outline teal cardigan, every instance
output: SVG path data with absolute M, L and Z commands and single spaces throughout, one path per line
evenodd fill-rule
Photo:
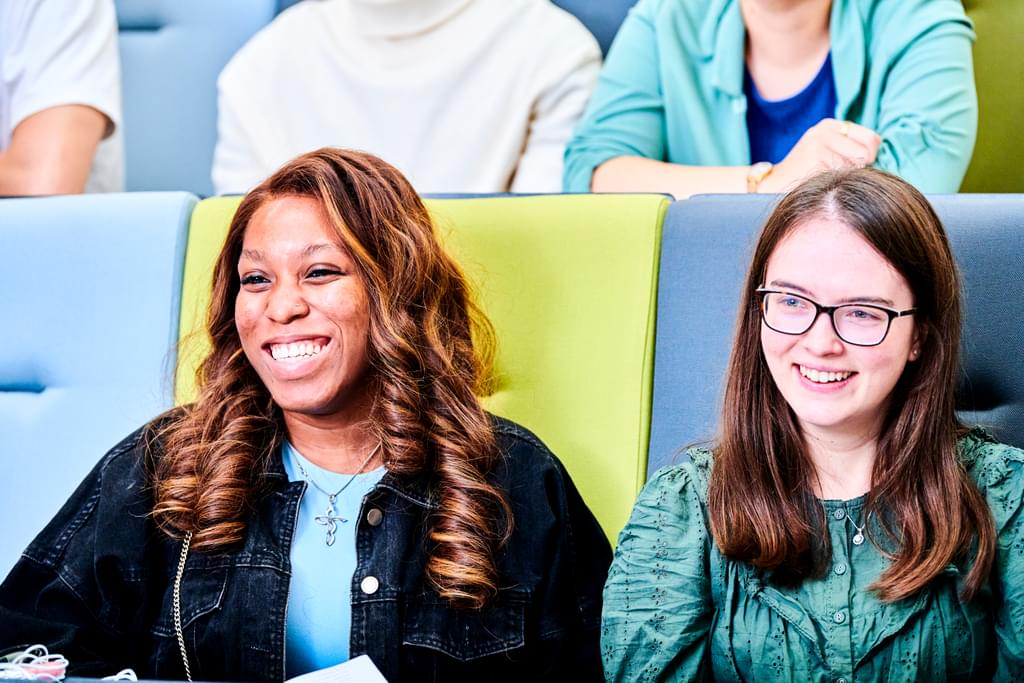
M 639 0 L 622 26 L 612 46 L 597 87 L 565 153 L 564 190 L 572 192 L 589 192 L 593 170 L 603 162 L 618 156 L 637 156 L 687 165 L 734 166 L 751 164 L 746 118 L 747 102 L 743 90 L 745 31 L 738 0 Z M 970 160 L 977 130 L 977 107 L 972 58 L 973 29 L 959 0 L 833 0 L 830 21 L 831 48 L 837 95 L 836 119 L 853 121 L 877 131 L 882 139 L 875 166 L 899 175 L 926 192 L 957 192 Z

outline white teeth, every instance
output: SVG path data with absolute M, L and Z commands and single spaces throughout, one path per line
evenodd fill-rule
M 805 377 L 816 383 L 828 383 L 845 380 L 854 373 L 847 371 L 834 372 L 828 371 L 820 371 L 802 366 L 799 366 L 800 373 Z
M 281 360 L 303 356 L 310 357 L 317 355 L 323 348 L 319 343 L 309 342 L 296 342 L 298 343 L 280 344 L 271 345 L 270 350 L 272 357 L 276 360 Z

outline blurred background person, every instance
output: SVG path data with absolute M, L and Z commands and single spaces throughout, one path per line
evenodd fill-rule
M 328 144 L 367 150 L 395 164 L 421 192 L 488 192 L 517 191 L 556 192 L 560 190 L 564 147 L 590 95 L 600 64 L 600 50 L 594 38 L 576 18 L 545 0 L 306 0 L 287 10 L 247 43 L 224 69 L 218 81 L 219 119 L 212 174 L 217 193 L 238 193 L 246 191 L 290 157 Z
M 124 163 L 121 136 L 121 91 L 116 19 L 112 0 L 3 0 L 0 4 L 0 195 L 54 194 L 124 190 Z
M 594 95 L 566 153 L 565 191 L 659 191 L 682 198 L 698 193 L 761 191 L 780 192 L 813 173 L 829 168 L 872 165 L 899 175 L 925 192 L 957 192 L 969 163 L 977 131 L 977 108 L 972 57 L 973 31 L 960 0 L 640 0 L 623 24 L 609 54 Z

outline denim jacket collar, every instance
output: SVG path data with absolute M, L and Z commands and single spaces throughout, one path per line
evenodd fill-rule
M 385 474 L 375 488 L 382 488 L 387 489 L 408 501 L 428 510 L 433 510 L 438 507 L 430 492 L 426 476 L 421 476 L 401 478 L 389 470 Z M 286 487 L 288 483 L 288 477 L 285 471 L 281 457 L 280 447 L 277 447 L 268 462 L 264 476 L 274 481 L 274 487 Z

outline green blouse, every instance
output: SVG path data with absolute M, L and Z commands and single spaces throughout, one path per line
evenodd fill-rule
M 708 531 L 706 497 L 711 454 L 705 449 L 691 449 L 690 461 L 660 470 L 642 491 L 620 538 L 604 593 L 602 648 L 606 679 L 629 681 L 697 680 L 814 681 L 837 683 L 872 681 L 973 680 L 991 676 L 1000 682 L 1024 679 L 1024 451 L 993 441 L 978 430 L 960 440 L 961 459 L 990 505 L 998 534 L 997 558 L 989 583 L 967 604 L 956 597 L 961 568 L 951 565 L 918 595 L 892 604 L 883 603 L 867 588 L 889 564 L 871 540 L 856 545 L 857 525 L 863 526 L 864 497 L 845 501 L 823 500 L 833 552 L 826 575 L 791 589 L 768 585 L 759 569 L 722 557 Z

